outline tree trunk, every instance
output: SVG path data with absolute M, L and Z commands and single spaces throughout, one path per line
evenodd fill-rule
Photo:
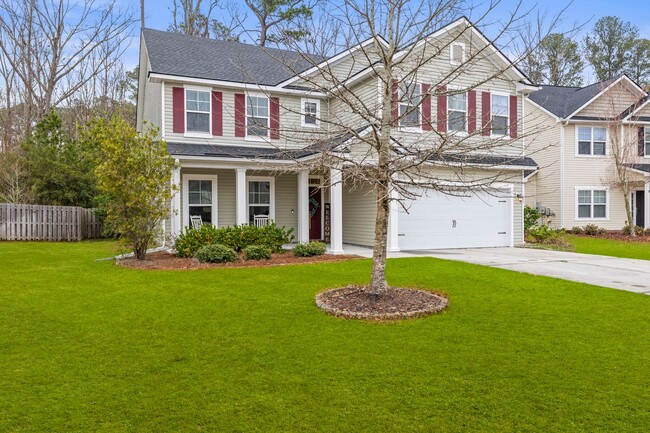
M 624 202 L 625 208 L 628 224 L 630 228 L 630 237 L 636 237 L 636 232 L 635 230 L 636 226 L 632 212 L 630 200 L 630 193 L 629 188 L 623 188 Z
M 377 213 L 375 225 L 375 231 L 373 255 L 373 262 L 371 274 L 370 293 L 375 297 L 379 297 L 385 293 L 388 288 L 385 271 L 387 254 L 387 237 L 389 209 L 389 199 L 388 195 L 389 191 L 387 184 L 378 184 L 375 189 L 377 200 Z

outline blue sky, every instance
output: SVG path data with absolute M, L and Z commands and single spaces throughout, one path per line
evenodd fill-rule
M 632 23 L 639 28 L 642 37 L 650 38 L 650 7 L 645 5 L 647 0 L 575 0 L 563 15 L 564 22 L 560 30 L 570 29 L 576 23 L 581 24 L 587 22 L 579 37 L 592 28 L 594 22 L 603 16 L 614 15 Z M 145 21 L 147 27 L 166 30 L 172 19 L 171 12 L 172 0 L 145 0 Z M 524 7 L 529 8 L 536 7 L 547 10 L 550 15 L 555 14 L 567 4 L 567 0 L 540 0 L 536 1 L 524 0 Z M 125 54 L 125 65 L 127 69 L 131 69 L 138 63 L 138 36 L 133 36 L 131 45 Z M 505 17 L 509 11 L 517 4 L 517 0 L 503 0 L 497 11 L 492 17 L 496 19 L 501 15 Z M 135 7 L 140 8 L 138 2 L 129 3 Z M 138 31 L 133 31 L 137 35 Z M 139 16 L 139 8 L 137 14 Z

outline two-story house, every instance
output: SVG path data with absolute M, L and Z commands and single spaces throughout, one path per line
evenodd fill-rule
M 295 228 L 298 242 L 316 239 L 328 242 L 332 253 L 342 253 L 344 244 L 372 246 L 377 205 L 371 186 L 360 182 L 341 182 L 344 167 L 327 169 L 317 167 L 307 168 L 299 162 L 319 157 L 307 139 L 302 143 L 288 130 L 327 137 L 331 124 L 342 124 L 352 115 L 333 93 L 310 87 L 319 71 L 341 77 L 339 81 L 366 106 L 379 105 L 382 86 L 365 48 L 376 41 L 366 41 L 330 58 L 306 58 L 295 52 L 193 37 L 145 28 L 141 40 L 137 125 L 140 130 L 150 124 L 157 127 L 176 163 L 172 181 L 180 188 L 171 203 L 172 216 L 166 225 L 166 233 L 174 237 L 198 215 L 203 222 L 222 226 L 260 222 L 267 217 L 279 225 Z M 414 50 L 444 47 L 418 73 L 417 80 L 407 92 L 430 95 L 419 100 L 415 114 L 403 117 L 395 131 L 401 144 L 430 133 L 433 147 L 436 134 L 457 134 L 478 141 L 487 137 L 500 139 L 504 144 L 490 154 L 480 150 L 433 161 L 425 168 L 466 186 L 478 172 L 493 172 L 498 179 L 489 188 L 477 187 L 466 195 L 413 189 L 418 197 L 402 207 L 396 200 L 391 203 L 388 247 L 390 251 L 436 248 L 510 246 L 523 242 L 523 175 L 538 166 L 524 154 L 523 101 L 536 87 L 464 17 L 429 35 L 426 44 L 417 45 Z M 398 84 L 394 90 L 401 98 L 394 111 L 409 110 L 406 86 Z M 349 135 L 331 136 L 333 145 L 357 146 Z M 470 53 L 481 53 L 470 68 L 460 69 Z M 444 89 L 468 89 L 447 94 Z M 364 130 L 361 123 L 354 130 Z
M 549 218 L 552 226 L 570 228 L 594 224 L 609 230 L 621 230 L 628 221 L 621 184 L 622 179 L 629 183 L 633 225 L 650 228 L 650 109 L 646 92 L 626 75 L 617 78 L 583 87 L 543 86 L 526 100 L 526 123 L 533 136 L 528 143 L 528 152 L 540 166 L 540 170 L 531 176 L 526 184 L 526 204 L 550 209 L 555 215 Z M 617 173 L 617 165 L 623 169 L 622 175 Z

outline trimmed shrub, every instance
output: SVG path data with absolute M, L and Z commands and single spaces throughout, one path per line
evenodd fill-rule
M 321 242 L 311 242 L 307 243 L 303 243 L 296 245 L 293 249 L 293 255 L 300 257 L 307 257 L 321 255 L 325 253 L 326 249 L 326 245 Z
M 216 243 L 218 243 L 219 235 L 219 229 L 212 225 L 208 224 L 204 224 L 199 228 L 188 227 L 179 234 L 175 241 L 175 247 L 178 257 L 193 257 L 202 247 Z
M 584 234 L 587 235 L 593 236 L 606 234 L 607 230 L 598 226 L 594 224 L 589 224 L 584 227 Z
M 245 247 L 242 251 L 245 260 L 267 260 L 272 258 L 272 252 L 271 248 L 265 245 L 253 245 Z
M 541 218 L 541 214 L 538 209 L 533 207 L 525 206 L 524 209 L 524 229 L 526 233 L 532 228 L 537 225 L 538 220 Z
M 646 236 L 650 236 L 650 228 L 646 228 L 644 231 L 644 235 Z
M 571 231 L 572 234 L 580 235 L 584 234 L 584 230 L 582 227 L 576 226 L 572 228 Z
M 238 257 L 236 252 L 232 249 L 226 246 L 219 244 L 211 244 L 213 245 L 208 245 L 201 248 L 196 252 L 195 256 L 201 263 L 215 263 L 232 262 L 236 261 Z
M 634 232 L 636 236 L 643 236 L 644 234 L 644 228 L 639 226 L 634 226 Z M 631 233 L 632 227 L 629 225 L 625 225 L 622 230 L 623 235 L 631 235 Z
M 537 243 L 548 244 L 564 244 L 565 229 L 554 229 L 544 224 L 544 225 L 534 227 L 529 230 L 529 236 L 532 237 L 533 241 Z
M 202 247 L 213 244 L 222 244 L 238 252 L 251 245 L 264 245 L 268 247 L 274 252 L 282 251 L 282 245 L 290 242 L 294 239 L 293 228 L 280 227 L 273 223 L 266 226 L 258 227 L 246 224 L 217 228 L 209 224 L 205 224 L 199 228 L 186 228 L 178 237 L 175 242 L 175 248 L 179 257 L 191 257 Z

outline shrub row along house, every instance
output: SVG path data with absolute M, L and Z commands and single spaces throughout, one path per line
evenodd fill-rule
M 177 163 L 171 180 L 181 188 L 171 202 L 172 216 L 165 227 L 173 238 L 198 215 L 203 222 L 223 226 L 238 224 L 263 224 L 268 218 L 283 226 L 295 228 L 298 242 L 322 238 L 330 244 L 330 253 L 343 253 L 344 244 L 372 246 L 377 208 L 371 182 L 362 177 L 346 176 L 356 162 L 372 156 L 364 147 L 364 136 L 375 131 L 360 114 L 341 102 L 345 94 L 370 112 L 382 109 L 382 91 L 387 88 L 374 66 L 372 45 L 385 43 L 373 38 L 330 58 L 311 57 L 292 52 L 146 29 L 142 31 L 137 118 L 139 129 L 156 125 Z M 408 156 L 411 149 L 435 149 L 424 163 L 415 168 L 427 182 L 404 182 L 407 175 L 395 176 L 395 184 L 401 182 L 401 190 L 391 190 L 388 237 L 388 251 L 462 247 L 512 246 L 523 242 L 523 207 L 524 185 L 538 184 L 535 193 L 545 194 L 537 163 L 527 155 L 526 105 L 543 111 L 543 107 L 525 102 L 537 88 L 464 17 L 406 48 L 404 52 L 413 57 L 435 50 L 415 75 L 392 82 L 394 127 L 390 135 L 393 152 Z M 341 164 L 319 165 L 319 157 L 328 152 L 338 152 Z M 327 92 L 326 79 L 339 85 Z M 435 177 L 438 187 L 422 187 Z M 533 200 L 548 201 L 540 195 Z

